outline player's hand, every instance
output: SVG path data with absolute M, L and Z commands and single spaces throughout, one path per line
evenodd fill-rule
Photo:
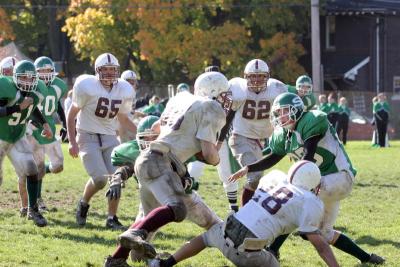
M 48 123 L 44 123 L 46 124 L 43 124 L 43 129 L 41 133 L 42 136 L 48 138 L 46 139 L 50 139 L 54 136 L 53 135 L 52 131 Z
M 108 189 L 105 194 L 105 196 L 109 198 L 109 200 L 113 200 L 114 199 L 116 200 L 120 198 L 121 196 L 122 186 L 122 182 L 121 175 L 119 174 L 115 174 L 110 178 L 109 179 L 109 183 L 110 185 Z
M 248 172 L 248 167 L 246 166 L 240 169 L 240 170 L 233 174 L 228 178 L 228 182 L 234 182 L 236 181 L 247 174 Z
M 79 153 L 79 148 L 76 142 L 72 143 L 70 141 L 69 146 L 69 153 L 73 158 L 77 158 Z
M 68 140 L 67 129 L 65 128 L 61 128 L 59 134 L 62 142 L 68 142 Z
M 21 102 L 19 106 L 21 110 L 25 110 L 27 108 L 31 105 L 33 104 L 33 98 L 31 97 L 25 97 L 23 101 Z

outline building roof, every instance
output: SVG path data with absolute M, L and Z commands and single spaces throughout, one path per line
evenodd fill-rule
M 326 2 L 325 9 L 329 15 L 391 15 L 400 16 L 400 0 L 327 0 Z
M 13 56 L 17 58 L 18 60 L 22 60 L 26 59 L 29 60 L 29 58 L 23 53 L 20 50 L 15 44 L 14 42 L 11 42 L 6 45 L 2 47 L 0 47 L 0 60 L 4 58 L 9 56 Z

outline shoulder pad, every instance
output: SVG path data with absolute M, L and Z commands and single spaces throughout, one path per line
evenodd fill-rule
M 0 79 L 0 98 L 5 98 L 9 99 L 14 98 L 16 94 L 16 90 L 17 90 L 11 77 L 1 76 Z
M 229 81 L 230 89 L 229 89 L 232 94 L 232 99 L 233 103 L 232 105 L 232 109 L 235 110 L 239 109 L 239 106 L 246 100 L 247 96 L 247 82 L 245 79 L 238 77 L 230 79 Z
M 288 91 L 288 89 L 287 85 L 280 81 L 276 79 L 272 78 L 269 78 L 267 84 L 267 89 L 269 92 L 273 92 L 276 96 L 280 94 L 284 93 Z

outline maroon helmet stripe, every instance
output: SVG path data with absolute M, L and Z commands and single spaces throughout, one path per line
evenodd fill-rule
M 12 65 L 15 66 L 15 60 L 16 59 L 12 58 Z
M 111 63 L 111 58 L 109 54 L 107 54 L 108 62 L 109 63 Z
M 258 65 L 258 60 L 257 59 L 255 63 L 255 67 L 258 71 L 259 66 Z
M 310 161 L 302 160 L 302 162 L 295 168 L 291 174 L 290 179 L 289 177 L 289 182 L 292 183 L 293 178 L 296 172 L 300 167 L 309 162 Z

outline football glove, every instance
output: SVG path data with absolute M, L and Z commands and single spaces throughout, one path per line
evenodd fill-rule
M 198 190 L 199 186 L 199 184 L 194 178 L 189 176 L 186 176 L 181 178 L 182 184 L 186 194 L 191 194 L 193 190 Z
M 65 142 L 69 142 L 68 141 L 67 129 L 65 128 L 61 128 L 59 134 L 62 142 L 67 143 Z
M 105 196 L 109 198 L 109 200 L 118 199 L 122 196 L 121 195 L 122 183 L 123 183 L 120 172 L 115 174 L 113 174 L 109 179 L 109 187 L 105 194 Z

